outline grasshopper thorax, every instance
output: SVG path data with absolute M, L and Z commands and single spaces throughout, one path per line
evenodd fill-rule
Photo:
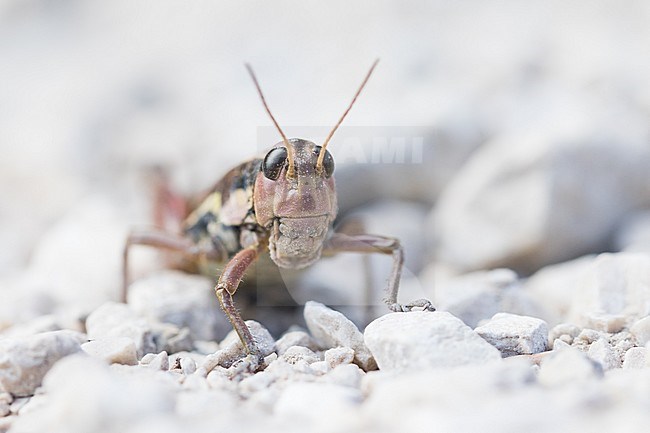
M 328 151 L 324 157 L 323 169 L 317 170 L 318 155 L 323 149 L 312 142 L 301 139 L 291 139 L 286 142 L 292 147 L 288 150 L 284 141 L 277 144 L 270 150 L 261 162 L 254 189 L 255 214 L 258 223 L 270 230 L 269 243 L 271 257 L 278 266 L 290 268 L 299 268 L 307 266 L 319 259 L 325 238 L 332 222 L 336 216 L 337 209 L 335 185 L 333 176 L 334 162 Z M 293 156 L 293 174 L 290 173 L 290 160 L 288 154 Z

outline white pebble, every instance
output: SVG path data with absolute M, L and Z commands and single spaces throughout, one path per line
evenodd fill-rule
M 320 380 L 328 383 L 355 388 L 359 388 L 363 377 L 365 373 L 355 364 L 347 363 L 349 364 L 340 364 L 326 373 Z
M 647 367 L 647 355 L 648 349 L 644 347 L 632 347 L 626 351 L 623 362 L 622 368 L 627 369 L 639 369 Z
M 639 346 L 645 346 L 650 340 L 650 316 L 647 316 L 637 321 L 631 326 L 630 331 L 636 339 Z
M 169 358 L 168 353 L 164 351 L 158 354 L 148 354 L 143 357 L 140 364 L 146 365 L 151 369 L 156 370 L 160 370 L 165 371 L 169 370 Z
M 599 363 L 605 372 L 606 371 L 611 369 L 620 367 L 620 361 L 616 357 L 610 345 L 605 338 L 600 338 L 591 344 L 588 351 L 588 357 Z
M 0 392 L 0 418 L 7 416 L 11 412 L 10 410 L 10 406 L 13 401 L 13 397 L 8 393 L 4 392 Z
M 275 341 L 268 330 L 258 322 L 251 320 L 245 322 L 249 329 L 257 345 L 263 356 L 266 356 L 275 351 Z M 242 357 L 245 353 L 245 351 L 242 343 L 236 332 L 233 329 L 220 344 L 220 347 L 224 348 L 230 351 L 235 352 Z
M 596 313 L 591 313 L 585 314 L 584 321 L 586 327 L 596 330 L 609 333 L 616 333 L 620 331 L 626 326 L 627 316 L 618 314 Z
M 341 313 L 333 310 L 320 303 L 310 301 L 305 304 L 304 311 L 304 315 L 307 326 L 314 337 L 322 343 L 325 348 L 342 347 L 348 347 L 354 350 L 355 354 L 355 362 L 366 371 L 376 369 L 376 363 L 371 353 L 365 345 L 363 335 L 355 325 Z
M 197 364 L 195 360 L 189 357 L 181 357 L 180 360 L 181 370 L 184 375 L 190 375 L 194 373 L 197 369 Z
M 19 397 L 32 395 L 37 387 L 41 384 L 42 379 L 55 362 L 64 357 L 80 350 L 80 343 L 85 340 L 84 335 L 71 331 L 53 331 L 22 338 L 8 338 L 0 340 L 0 389 Z
M 291 347 L 296 346 L 300 346 L 307 347 L 313 351 L 318 349 L 317 345 L 313 339 L 310 335 L 303 331 L 290 331 L 281 336 L 276 342 L 276 351 L 278 355 L 282 355 L 287 350 Z
M 336 385 L 328 383 L 304 382 L 299 382 L 288 385 L 284 390 L 275 404 L 274 413 L 278 415 L 291 417 L 324 418 L 335 416 L 340 416 L 340 413 L 358 407 L 362 400 L 361 394 L 358 390 L 345 386 Z
M 93 357 L 101 359 L 109 363 L 115 363 L 127 365 L 134 365 L 138 363 L 137 358 L 137 353 L 135 344 L 132 339 L 123 337 L 118 337 L 114 338 L 108 338 L 95 340 L 85 343 L 81 346 L 82 350 Z
M 583 383 L 598 377 L 602 377 L 602 368 L 579 350 L 574 348 L 567 348 L 558 352 L 554 352 L 544 359 L 541 364 L 538 377 L 539 382 L 543 385 L 553 387 L 573 383 Z
M 549 331 L 549 335 L 548 339 L 550 343 L 554 343 L 558 339 L 570 345 L 573 343 L 574 338 L 578 336 L 581 330 L 578 326 L 571 324 L 566 323 L 562 323 L 555 326 Z
M 546 322 L 540 319 L 536 318 L 505 313 L 497 313 L 488 322 L 483 325 L 476 328 L 475 331 L 483 338 L 499 350 L 504 357 L 516 355 L 541 353 L 546 350 L 548 338 L 548 330 Z
M 314 352 L 309 349 L 305 347 L 299 346 L 294 346 L 287 349 L 284 354 L 278 358 L 290 364 L 296 364 L 300 361 L 304 361 L 309 364 L 316 362 L 321 360 Z
M 119 337 L 124 337 L 132 339 L 136 346 L 138 357 L 151 352 L 157 352 L 152 327 L 144 318 L 139 317 L 136 313 L 132 311 L 128 305 L 112 302 L 108 302 L 95 310 L 89 315 L 86 321 L 86 327 L 89 339 L 94 340 Z
M 327 350 L 324 354 L 324 359 L 330 369 L 333 369 L 338 366 L 344 364 L 349 364 L 353 361 L 354 357 L 354 352 L 351 348 L 345 347 L 337 347 Z
M 365 342 L 372 352 L 381 370 L 419 370 L 434 367 L 452 367 L 469 364 L 480 364 L 501 359 L 500 352 L 481 337 L 459 319 L 446 312 L 410 312 L 406 313 L 392 313 L 379 318 L 368 325 L 364 333 Z

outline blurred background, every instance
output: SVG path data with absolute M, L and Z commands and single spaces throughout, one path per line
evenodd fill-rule
M 119 295 L 121 248 L 129 228 L 151 223 L 152 189 L 148 174 L 154 165 L 166 167 L 173 188 L 186 195 L 198 194 L 238 163 L 259 154 L 279 140 L 244 69 L 244 61 L 253 64 L 273 112 L 288 136 L 319 140 L 338 119 L 375 57 L 382 61 L 330 148 L 335 160 L 342 220 L 361 221 L 370 232 L 398 237 L 405 243 L 407 258 L 402 301 L 428 296 L 442 306 L 461 289 L 441 283 L 472 272 L 501 268 L 513 270 L 490 274 L 489 284 L 508 287 L 548 266 L 604 251 L 650 251 L 650 83 L 650 5 L 643 1 L 457 1 L 207 2 L 154 1 L 0 0 L 0 329 L 22 321 L 72 308 L 81 314 Z M 347 256 L 323 261 L 302 274 L 285 276 L 291 297 L 299 303 L 312 299 L 336 305 L 378 304 L 391 261 L 383 256 L 371 259 L 373 295 L 364 298 L 364 259 Z M 151 252 L 138 250 L 132 267 L 137 278 L 154 273 L 159 266 Z M 532 295 L 512 309 L 530 312 Z

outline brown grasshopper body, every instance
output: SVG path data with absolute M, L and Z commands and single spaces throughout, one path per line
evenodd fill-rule
M 249 70 L 265 107 L 283 139 L 262 158 L 252 159 L 232 169 L 205 195 L 198 205 L 182 222 L 180 235 L 161 231 L 143 231 L 130 233 L 124 251 L 124 278 L 123 301 L 126 301 L 128 282 L 128 256 L 131 245 L 145 245 L 179 252 L 194 263 L 217 262 L 226 263 L 215 288 L 220 304 L 247 351 L 257 363 L 261 362 L 261 354 L 248 328 L 233 303 L 232 297 L 236 291 L 246 270 L 267 249 L 273 261 L 280 267 L 295 269 L 306 267 L 318 260 L 322 253 L 350 252 L 392 254 L 393 268 L 389 278 L 386 301 L 391 311 L 408 311 L 415 306 L 433 310 L 429 302 L 422 299 L 406 305 L 397 304 L 397 293 L 403 262 L 403 250 L 397 239 L 373 235 L 349 236 L 330 232 L 337 210 L 333 157 L 326 148 L 330 139 L 354 103 L 377 63 L 375 61 L 351 103 L 321 147 L 304 139 L 287 139 L 269 110 L 253 71 Z

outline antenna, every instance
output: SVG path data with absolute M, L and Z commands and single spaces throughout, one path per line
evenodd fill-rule
M 254 83 L 263 104 L 267 112 L 281 136 L 284 142 L 287 149 L 287 153 L 289 162 L 289 166 L 287 172 L 287 177 L 294 177 L 294 160 L 293 149 L 290 144 L 286 136 L 280 127 L 278 123 L 271 112 L 267 104 L 264 96 L 258 81 L 252 68 L 247 62 L 245 66 L 249 73 Z
M 322 166 L 324 158 L 326 153 L 325 150 L 329 142 L 336 131 L 345 118 L 363 89 L 370 77 L 373 71 L 377 65 L 380 59 L 376 59 L 370 68 L 361 84 L 348 107 L 347 108 L 334 127 L 330 132 L 325 141 L 319 154 L 318 160 L 316 165 L 317 171 L 321 172 L 323 167 Z

